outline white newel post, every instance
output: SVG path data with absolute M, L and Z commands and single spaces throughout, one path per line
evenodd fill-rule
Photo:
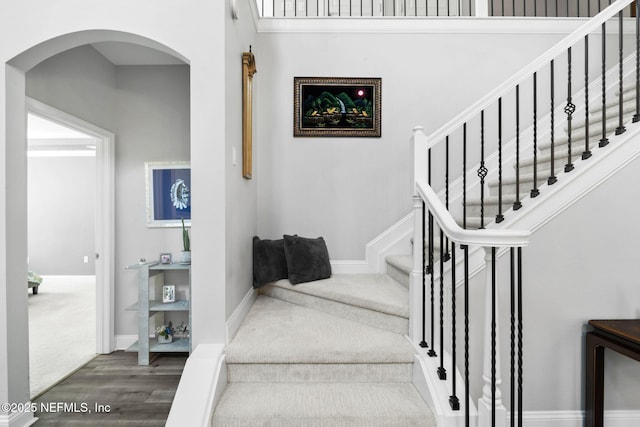
M 492 283 L 494 283 L 494 274 L 492 251 L 495 249 L 490 247 L 485 247 L 486 296 L 485 301 L 485 321 L 483 375 L 483 379 L 484 383 L 482 391 L 482 396 L 479 400 L 478 405 L 478 427 L 486 427 L 494 425 L 496 427 L 506 427 L 506 409 L 502 403 L 500 386 L 501 382 L 500 361 L 500 352 L 498 310 L 498 291 L 496 286 L 495 300 L 495 304 L 492 306 Z M 495 397 L 495 405 L 496 411 L 495 424 L 492 424 L 492 409 L 493 403 L 492 394 L 492 312 L 494 312 L 496 321 L 495 328 L 495 346 L 496 350 L 495 363 L 495 378 L 496 382 Z M 497 255 L 497 247 L 495 250 Z
M 410 276 L 410 312 L 409 335 L 412 342 L 419 343 L 421 339 L 422 328 L 426 327 L 422 323 L 422 305 L 423 298 L 422 291 L 423 277 L 422 279 L 423 252 L 422 248 L 424 245 L 422 233 L 423 224 L 422 223 L 422 199 L 418 194 L 416 187 L 416 182 L 427 182 L 428 172 L 428 163 L 427 138 L 422 127 L 418 126 L 413 129 L 413 134 L 411 142 L 412 146 L 411 173 L 411 184 L 413 193 L 414 223 L 413 246 L 413 261 L 412 270 Z

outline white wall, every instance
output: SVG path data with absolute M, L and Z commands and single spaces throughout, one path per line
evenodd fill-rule
M 534 234 L 530 246 L 524 250 L 525 293 L 526 309 L 525 316 L 527 340 L 526 356 L 527 406 L 533 410 L 568 409 L 579 410 L 582 406 L 582 396 L 584 361 L 583 335 L 585 323 L 590 319 L 640 318 L 640 290 L 637 279 L 640 274 L 640 256 L 637 250 L 637 242 L 640 236 L 635 224 L 640 213 L 636 183 L 640 178 L 640 161 L 636 160 Z M 638 363 L 606 350 L 605 385 L 605 409 L 640 410 L 640 371 Z
M 0 159 L 4 172 L 0 177 L 0 188 L 10 188 L 18 194 L 12 197 L 0 191 L 0 295 L 0 308 L 3 324 L 15 333 L 0 338 L 0 401 L 19 402 L 28 400 L 26 312 L 26 296 L 23 286 L 26 276 L 26 221 L 23 217 L 26 206 L 26 163 L 24 159 L 26 131 L 24 73 L 43 60 L 62 51 L 95 41 L 128 41 L 170 52 L 190 64 L 190 116 L 192 172 L 192 189 L 201 196 L 194 207 L 193 228 L 192 294 L 193 298 L 193 339 L 195 345 L 204 342 L 223 342 L 225 338 L 225 199 L 225 177 L 224 146 L 210 143 L 225 140 L 224 118 L 226 106 L 220 100 L 224 91 L 224 22 L 227 6 L 222 2 L 205 2 L 177 3 L 166 0 L 143 0 L 133 3 L 122 0 L 89 4 L 75 0 L 54 4 L 40 0 L 27 0 L 23 2 L 4 5 L 0 20 L 0 62 L 9 65 L 0 68 Z M 100 124 L 102 128 L 110 129 L 114 126 Z M 105 101 L 97 98 L 95 104 Z
M 258 96 L 262 81 L 268 84 L 263 76 L 265 69 L 262 64 L 265 59 L 260 51 L 256 49 L 256 33 L 248 1 L 238 1 L 238 20 L 232 20 L 230 11 L 226 15 L 225 87 L 226 121 L 225 160 L 226 166 L 226 215 L 227 219 L 226 232 L 226 319 L 230 316 L 252 286 L 252 236 L 257 235 L 257 192 L 258 184 L 263 178 L 258 166 L 256 146 L 261 144 L 257 121 L 260 112 L 258 103 L 254 99 L 253 138 L 253 176 L 250 181 L 242 177 L 242 52 L 248 52 L 251 46 L 256 58 L 258 72 L 254 76 L 254 97 Z M 233 165 L 234 149 L 236 154 L 236 164 Z
M 423 125 L 428 135 L 538 55 L 560 38 L 558 34 L 519 34 L 465 30 L 452 34 L 429 32 L 401 34 L 397 27 L 393 33 L 285 31 L 259 34 L 259 51 L 261 62 L 259 78 L 270 83 L 259 87 L 258 167 L 260 171 L 258 230 L 262 238 L 276 238 L 285 233 L 296 233 L 308 237 L 325 236 L 331 259 L 363 259 L 366 243 L 410 212 L 412 191 L 409 178 L 409 143 L 412 126 Z M 382 138 L 293 138 L 293 80 L 294 76 L 359 77 L 382 77 Z
M 145 162 L 172 161 L 190 161 L 189 94 L 189 66 L 173 65 L 168 66 L 116 66 L 116 93 L 114 107 L 116 118 L 116 220 L 115 241 L 116 255 L 115 259 L 116 297 L 115 309 L 116 317 L 116 335 L 135 335 L 137 331 L 137 315 L 135 311 L 125 311 L 125 308 L 137 301 L 137 272 L 133 270 L 124 270 L 120 267 L 133 264 L 141 258 L 149 260 L 159 259 L 160 252 L 172 252 L 174 259 L 178 259 L 182 246 L 181 228 L 147 228 L 146 221 Z
M 96 157 L 30 157 L 28 161 L 28 169 L 29 268 L 41 275 L 95 275 L 95 208 L 96 186 Z M 84 256 L 89 260 L 84 263 Z

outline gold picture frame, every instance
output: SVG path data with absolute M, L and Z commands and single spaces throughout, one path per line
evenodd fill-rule
M 243 126 L 242 165 L 242 176 L 247 179 L 252 179 L 252 109 L 253 75 L 257 72 L 256 67 L 255 58 L 250 48 L 250 52 L 244 52 L 242 56 L 243 90 Z

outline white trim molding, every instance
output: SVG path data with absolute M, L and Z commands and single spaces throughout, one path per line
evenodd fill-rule
M 96 182 L 95 241 L 96 305 L 96 353 L 108 354 L 115 349 L 114 288 L 114 263 L 115 203 L 115 134 L 35 99 L 26 97 L 27 112 L 96 138 Z
M 256 289 L 251 288 L 231 315 L 226 322 L 226 342 L 228 343 L 232 340 L 256 299 L 257 299 L 258 293 Z
M 584 422 L 584 411 L 525 411 L 523 414 L 523 427 L 582 427 Z M 635 427 L 640 425 L 640 411 L 636 410 L 611 410 L 604 412 L 604 419 L 606 427 Z
M 188 419 L 189 425 L 196 427 L 208 427 L 215 408 L 227 384 L 227 374 L 223 344 L 200 344 L 192 353 L 187 360 L 174 398 L 166 424 L 167 427 L 182 427 Z

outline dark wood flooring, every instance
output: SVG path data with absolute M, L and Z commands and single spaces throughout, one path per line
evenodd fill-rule
M 33 425 L 42 427 L 55 426 L 164 426 L 188 355 L 182 353 L 158 355 L 148 366 L 137 366 L 137 354 L 118 351 L 108 355 L 100 355 L 34 400 L 39 410 L 35 415 L 40 419 Z

